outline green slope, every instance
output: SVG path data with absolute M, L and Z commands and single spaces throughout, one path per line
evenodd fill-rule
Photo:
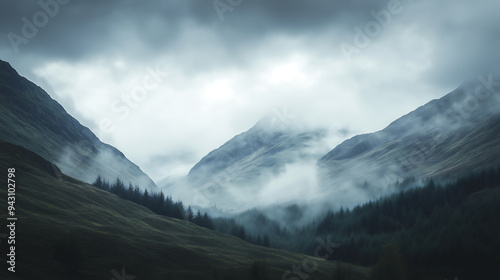
M 118 177 L 122 178 L 126 183 L 130 182 L 154 190 L 158 189 L 155 184 L 138 166 L 131 162 L 117 149 L 100 141 L 91 130 L 80 124 L 77 120 L 67 113 L 63 107 L 49 96 L 44 90 L 20 75 L 6 62 L 0 60 L 0 137 L 4 140 L 23 146 L 41 155 L 48 160 L 56 164 L 67 174 L 86 182 L 92 182 L 99 174 L 105 177 L 114 179 Z
M 55 244 L 71 235 L 79 245 L 84 258 L 79 274 L 73 279 L 113 279 L 111 272 L 114 268 L 121 276 L 121 270 L 124 266 L 128 275 L 136 276 L 135 280 L 150 279 L 214 279 L 214 271 L 218 275 L 217 279 L 223 279 L 223 275 L 229 273 L 233 275 L 230 279 L 250 279 L 250 268 L 255 259 L 265 259 L 270 266 L 270 279 L 281 279 L 283 273 L 295 264 L 300 266 L 308 256 L 252 245 L 232 236 L 205 229 L 188 222 L 156 215 L 145 208 L 121 199 L 114 195 L 100 190 L 63 174 L 55 166 L 36 154 L 22 147 L 5 142 L 0 142 L 0 176 L 4 185 L 0 190 L 0 206 L 1 220 L 6 224 L 7 204 L 7 168 L 15 168 L 16 194 L 16 274 L 7 272 L 6 261 L 7 244 L 3 238 L 0 247 L 0 260 L 3 264 L 0 273 L 0 279 L 67 279 L 65 269 L 54 257 Z M 318 268 L 309 279 L 328 279 L 335 267 L 335 263 L 318 260 Z M 360 267 L 352 267 L 354 279 L 365 279 L 370 270 Z M 287 279 L 293 279 L 291 274 Z

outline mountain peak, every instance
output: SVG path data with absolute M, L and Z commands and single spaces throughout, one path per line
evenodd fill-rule
M 473 82 L 466 82 L 450 93 L 439 99 L 433 100 L 393 122 L 382 131 L 356 136 L 341 143 L 318 161 L 322 173 L 323 187 L 333 192 L 349 190 L 368 182 L 383 189 L 372 188 L 368 191 L 379 193 L 390 185 L 409 177 L 420 179 L 454 177 L 463 172 L 473 170 L 479 166 L 486 167 L 498 164 L 500 156 L 498 147 L 500 110 L 500 98 L 495 92 L 490 81 L 479 79 Z M 357 177 L 361 168 L 363 173 L 362 179 Z
M 288 131 L 292 129 L 298 129 L 304 125 L 303 121 L 295 115 L 289 113 L 286 108 L 277 109 L 276 108 L 262 117 L 254 126 L 253 128 L 258 129 L 270 131 L 281 132 Z
M 0 139 L 19 145 L 31 150 L 55 164 L 65 173 L 90 184 L 99 175 L 109 180 L 115 180 L 118 176 L 125 182 L 129 182 L 151 190 L 158 189 L 153 181 L 136 165 L 131 162 L 117 149 L 101 142 L 88 128 L 82 125 L 74 118 L 66 112 L 62 106 L 53 99 L 44 90 L 20 75 L 6 61 L 0 61 Z
M 18 73 L 11 65 L 9 62 L 5 61 L 4 61 L 0 59 L 0 76 L 1 76 L 14 80 L 18 80 L 21 78 L 22 78 Z
M 10 63 L 1 59 L 0 60 L 0 68 L 9 68 L 15 71 L 11 65 L 10 64 Z

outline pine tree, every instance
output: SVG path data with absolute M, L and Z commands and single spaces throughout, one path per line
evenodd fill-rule
M 201 226 L 202 220 L 202 216 L 200 210 L 198 210 L 196 215 L 193 219 L 193 222 L 198 225 Z
M 268 247 L 270 247 L 270 242 L 269 238 L 267 234 L 265 234 L 263 240 L 263 246 Z
M 188 206 L 188 208 L 186 212 L 186 217 L 188 221 L 192 222 L 194 217 L 193 211 L 192 210 L 190 206 Z
M 110 191 L 111 187 L 109 181 L 103 179 L 103 183 L 102 181 L 103 186 L 102 189 L 106 191 Z
M 134 189 L 131 183 L 129 181 L 129 186 L 127 192 L 127 200 L 129 200 L 135 202 L 134 199 Z
M 173 212 L 171 217 L 179 219 L 185 219 L 185 210 L 181 201 L 177 201 L 173 206 L 172 210 Z
M 205 212 L 202 219 L 203 219 L 202 226 L 210 229 L 213 229 L 214 227 L 213 223 L 206 212 Z
M 262 239 L 260 235 L 261 234 L 258 234 L 256 239 L 255 242 L 256 245 L 262 245 Z
M 134 190 L 133 196 L 133 200 L 132 201 L 138 204 L 140 204 L 141 203 L 142 195 L 141 191 L 137 185 L 135 185 Z
M 98 175 L 98 176 L 95 181 L 94 181 L 92 185 L 100 189 L 103 189 L 103 183 L 102 179 L 100 175 Z
M 239 237 L 244 240 L 246 240 L 246 232 L 244 227 L 242 226 L 240 226 L 238 237 Z
M 165 201 L 165 197 L 162 191 L 160 193 L 155 196 L 157 196 L 155 206 L 154 212 L 161 215 L 165 215 L 166 213 L 164 206 Z
M 149 194 L 147 188 L 144 192 L 141 204 L 146 207 L 149 208 L 148 205 L 149 207 Z

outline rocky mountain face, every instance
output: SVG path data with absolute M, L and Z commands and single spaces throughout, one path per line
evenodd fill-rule
M 485 77 L 473 82 L 468 82 L 440 99 L 434 100 L 398 119 L 381 131 L 356 136 L 343 142 L 328 153 L 320 155 L 320 149 L 314 149 L 325 135 L 325 131 L 317 130 L 306 131 L 290 127 L 274 130 L 265 125 L 270 123 L 264 119 L 248 131 L 237 136 L 210 153 L 194 166 L 187 177 L 187 181 L 195 190 L 193 203 L 206 206 L 215 204 L 223 208 L 237 207 L 244 209 L 255 207 L 265 195 L 278 195 L 274 199 L 280 202 L 332 202 L 345 205 L 354 205 L 409 186 L 413 182 L 430 178 L 449 179 L 465 172 L 500 164 L 500 98 L 498 92 L 500 84 L 492 77 Z M 273 189 L 275 184 L 284 182 L 276 178 L 285 173 L 290 179 L 285 182 L 286 187 L 277 188 L 281 192 L 263 192 L 263 189 Z M 311 172 L 306 181 L 295 179 L 296 174 Z M 312 160 L 316 161 L 313 172 L 306 163 Z M 298 166 L 291 172 L 285 172 L 293 165 Z
M 407 178 L 423 179 L 432 178 L 450 179 L 459 174 L 477 169 L 500 164 L 500 98 L 498 92 L 500 83 L 496 83 L 492 76 L 475 82 L 465 83 L 457 89 L 440 99 L 434 100 L 393 122 L 386 128 L 377 132 L 356 136 L 343 142 L 317 161 L 320 170 L 322 190 L 331 198 L 341 194 L 356 200 L 376 196 L 386 191 L 391 191 L 391 186 L 403 181 Z
M 226 209 L 234 207 L 235 203 L 243 210 L 259 205 L 263 189 L 275 178 L 286 172 L 291 165 L 306 162 L 315 162 L 325 150 L 318 147 L 325 136 L 327 131 L 319 129 L 306 129 L 294 127 L 287 125 L 273 126 L 273 118 L 267 117 L 259 121 L 254 127 L 230 140 L 201 159 L 190 171 L 185 182 L 195 189 L 196 194 L 193 203 L 203 204 L 205 206 L 217 206 Z M 196 202 L 196 196 L 200 198 Z
M 62 172 L 85 182 L 92 182 L 99 175 L 110 180 L 115 180 L 118 176 L 126 183 L 130 182 L 139 186 L 144 189 L 157 190 L 156 185 L 139 167 L 126 158 L 124 154 L 115 148 L 102 142 L 86 127 L 82 125 L 74 118 L 66 112 L 64 108 L 49 96 L 43 89 L 21 76 L 6 62 L 0 60 L 0 138 L 5 141 L 20 145 L 35 152 L 58 166 Z

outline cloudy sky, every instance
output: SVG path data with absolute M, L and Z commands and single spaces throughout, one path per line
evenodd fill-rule
M 203 156 L 237 134 L 247 130 L 266 114 L 294 115 L 295 119 L 332 130 L 347 129 L 350 134 L 372 132 L 383 128 L 392 121 L 434 98 L 438 98 L 453 90 L 466 80 L 498 70 L 500 43 L 500 1 L 432 0 L 345 0 L 339 1 L 317 0 L 213 0 L 153 1 L 109 0 L 57 0 L 24 1 L 0 0 L 0 59 L 7 61 L 24 76 L 41 86 L 83 124 L 92 129 L 101 140 L 117 147 L 157 181 L 171 175 L 182 175 Z

